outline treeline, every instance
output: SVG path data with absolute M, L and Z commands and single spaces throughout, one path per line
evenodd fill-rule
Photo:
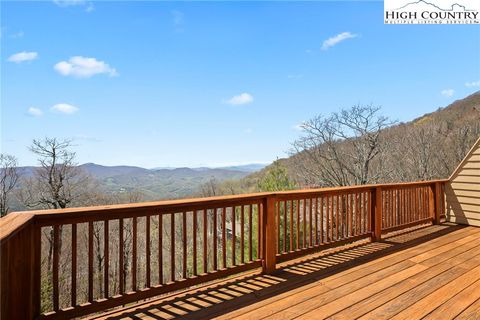
M 372 105 L 357 105 L 329 115 L 320 115 L 302 123 L 300 136 L 292 143 L 289 158 L 278 160 L 263 170 L 240 180 L 217 183 L 213 181 L 203 186 L 199 193 L 204 196 L 255 192 L 263 190 L 262 185 L 267 180 L 278 175 L 286 174 L 288 179 L 278 179 L 284 182 L 278 184 L 277 189 L 343 186 L 382 183 L 415 181 L 448 178 L 480 135 L 480 93 L 478 92 L 446 107 L 407 123 L 399 123 L 383 115 L 380 107 Z

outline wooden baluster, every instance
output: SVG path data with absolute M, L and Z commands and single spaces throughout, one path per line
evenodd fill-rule
M 338 194 L 334 197 L 335 199 L 335 215 L 336 227 L 335 234 L 336 240 L 338 240 L 340 239 L 339 234 L 339 196 Z
M 281 252 L 280 241 L 280 234 L 281 230 L 280 219 L 280 214 L 281 214 L 280 210 L 281 202 L 279 202 L 275 204 L 275 210 L 276 227 L 277 235 L 276 239 L 277 243 L 276 242 L 277 253 L 279 253 Z
M 290 226 L 289 247 L 289 251 L 293 251 L 293 243 L 294 233 L 293 229 L 294 225 L 293 214 L 293 200 L 291 200 L 290 203 Z
M 409 190 L 410 189 L 406 188 L 404 190 L 404 203 L 405 219 L 405 223 L 410 223 L 411 221 L 410 214 L 411 214 L 409 206 Z
M 236 213 L 235 206 L 233 206 L 232 209 L 232 266 L 235 266 L 236 264 L 236 222 Z
M 330 241 L 330 228 L 329 224 L 330 220 L 329 199 L 329 198 L 328 194 L 324 197 L 325 211 L 325 234 L 324 241 L 325 243 L 329 243 Z
M 53 292 L 53 307 L 54 311 L 59 311 L 59 243 L 60 239 L 59 230 L 60 227 L 56 224 L 53 228 L 53 265 L 52 270 Z M 89 243 L 91 239 L 89 236 Z M 89 276 L 89 282 L 90 278 Z M 89 285 L 90 286 L 90 281 Z
M 252 213 L 253 208 L 252 204 L 250 204 L 249 209 L 249 261 L 252 261 L 253 259 L 253 250 L 252 246 L 253 244 L 252 233 L 253 223 L 252 225 L 253 215 L 253 211 Z
M 323 244 L 324 242 L 324 226 L 323 228 L 324 222 L 324 213 L 323 215 L 324 209 L 323 196 L 320 196 L 320 233 L 320 244 Z
M 104 224 L 104 298 L 108 298 L 109 296 L 109 221 L 105 219 Z
M 398 226 L 398 223 L 396 217 L 396 190 L 394 189 L 392 189 L 392 197 L 391 195 L 392 201 L 392 216 L 393 226 Z
M 197 210 L 193 210 L 193 227 L 192 225 L 193 231 L 193 273 L 195 276 L 198 275 L 197 266 L 198 263 L 197 258 L 197 219 L 198 221 L 197 214 Z
M 297 242 L 295 247 L 297 250 L 300 249 L 300 200 L 297 200 L 296 205 L 297 203 L 297 233 L 296 238 Z
M 205 208 L 203 211 L 203 273 L 207 273 L 208 271 L 208 254 L 207 250 L 208 242 L 208 220 L 207 211 Z
M 354 221 L 353 210 L 353 206 L 354 198 L 353 200 L 354 195 L 350 193 L 349 198 L 349 234 L 350 236 L 354 236 L 354 231 L 353 227 Z
M 262 258 L 263 258 L 262 255 L 262 229 L 261 224 L 262 226 L 261 213 L 261 205 L 257 203 L 256 207 L 257 209 L 257 259 Z
M 158 269 L 159 285 L 163 284 L 163 215 L 161 214 L 159 215 L 158 216 Z
M 171 254 L 170 258 L 171 262 L 171 272 L 170 277 L 171 275 L 171 281 L 174 282 L 176 278 L 175 253 L 175 213 L 170 213 L 171 219 L 170 226 L 171 228 L 170 232 L 171 236 L 170 243 L 171 243 L 170 254 Z
M 318 209 L 319 203 L 318 198 L 315 198 L 315 245 L 319 246 L 319 228 L 318 217 L 319 213 Z
M 308 206 L 310 210 L 309 211 L 308 222 L 310 225 L 310 238 L 309 236 L 310 247 L 314 246 L 313 245 L 313 218 L 312 220 L 313 214 L 313 202 L 312 204 L 313 199 L 311 198 L 309 199 L 308 200 Z
M 419 188 L 421 189 L 420 195 L 421 201 L 421 215 L 422 219 L 424 219 L 426 218 L 425 197 L 426 188 L 424 187 Z
M 286 252 L 287 250 L 287 211 L 287 202 L 285 201 L 283 201 L 283 223 L 283 240 L 282 238 L 283 246 L 283 252 Z
M 367 233 L 368 226 L 368 222 L 367 217 L 368 217 L 367 204 L 367 194 L 366 192 L 362 192 L 362 205 L 363 223 L 363 234 Z
M 151 221 L 149 220 L 152 218 L 148 215 L 145 217 L 146 221 L 146 271 L 146 286 L 147 288 L 151 287 L 151 246 L 150 248 L 151 243 L 150 238 L 151 238 L 150 229 Z
M 307 235 L 306 228 L 307 226 L 306 221 L 306 208 L 307 204 L 306 199 L 303 199 L 303 237 L 302 248 L 306 248 L 307 247 L 306 240 L 306 233 Z
M 217 235 L 218 237 L 217 231 L 218 233 L 217 226 L 217 209 L 215 208 L 211 210 L 213 210 L 213 270 L 217 270 L 218 269 L 217 262 Z
M 361 222 L 360 205 L 360 196 L 358 192 L 355 195 L 355 210 L 356 226 L 355 224 L 356 229 L 355 231 L 355 235 L 360 235 L 361 231 L 361 225 L 360 220 Z
M 71 227 L 71 246 L 72 250 L 71 271 L 71 306 L 75 307 L 77 304 L 76 294 L 77 292 L 77 237 L 77 224 L 72 224 Z
M 344 237 L 344 226 L 343 207 L 343 194 L 342 194 L 338 196 L 339 210 L 339 215 L 340 213 L 339 219 L 340 235 L 340 239 L 343 239 Z
M 383 207 L 382 212 L 384 216 L 384 228 L 387 229 L 390 225 L 389 219 L 388 200 L 389 199 L 388 188 L 387 190 L 383 190 L 382 199 L 383 199 L 383 203 L 384 209 Z
M 403 193 L 404 195 L 403 189 L 399 189 L 399 206 L 400 224 L 404 225 L 404 210 Z
M 121 295 L 123 295 L 125 291 L 125 289 L 124 285 L 125 281 L 124 258 L 124 233 L 123 231 L 124 227 L 124 223 L 123 218 L 119 219 L 119 290 Z
M 415 213 L 415 219 L 417 222 L 420 218 L 419 202 L 418 199 L 418 189 L 416 186 L 414 190 L 415 190 L 414 194 L 415 198 L 414 197 Z
M 222 220 L 222 254 L 223 264 L 223 268 L 227 268 L 226 246 L 226 208 L 221 208 Z
M 371 212 L 373 204 L 372 203 L 372 190 L 368 190 L 366 194 L 367 194 L 367 202 L 368 200 L 367 207 L 367 222 L 368 220 L 367 227 L 368 228 L 367 232 L 372 232 L 372 223 L 371 218 L 372 220 Z
M 389 198 L 390 193 L 388 189 L 386 190 L 385 191 L 385 210 L 386 226 L 384 227 L 388 228 L 391 226 L 390 213 L 390 196 Z
M 133 216 L 132 221 L 132 291 L 136 291 L 137 289 L 137 218 Z
M 244 233 L 245 235 L 244 225 L 244 221 L 245 209 L 244 211 L 245 206 L 243 205 L 242 204 L 240 213 L 241 213 L 240 221 L 241 226 L 240 235 L 241 240 L 240 244 L 241 262 L 243 265 L 245 261 L 244 256 L 244 246 L 245 240 Z
M 416 218 L 415 215 L 414 200 L 413 202 L 414 196 L 414 192 L 413 187 L 409 189 L 409 206 L 411 214 L 411 218 L 410 221 L 413 222 L 414 222 Z
M 94 251 L 93 244 L 93 223 L 91 220 L 88 224 L 88 302 L 92 302 L 94 298 L 93 297 L 93 249 Z
M 424 219 L 428 218 L 428 187 L 423 187 L 423 217 Z
M 187 278 L 187 225 L 186 212 L 182 212 L 182 232 L 183 240 L 182 238 L 183 244 L 182 242 L 183 248 L 183 257 L 182 263 L 183 261 L 182 270 L 182 275 L 184 279 Z
M 423 219 L 423 187 L 418 187 L 418 205 L 419 215 L 419 219 Z

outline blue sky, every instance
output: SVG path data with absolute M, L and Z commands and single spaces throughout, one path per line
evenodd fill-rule
M 383 25 L 383 2 L 192 2 L 88 2 L 76 0 L 56 2 L 1 2 L 1 152 L 17 155 L 21 165 L 32 165 L 37 162 L 27 148 L 32 139 L 46 136 L 74 139 L 79 163 L 92 162 L 108 165 L 136 165 L 145 167 L 223 165 L 270 161 L 286 155 L 292 141 L 301 134 L 295 126 L 318 114 L 326 114 L 359 103 L 372 103 L 383 106 L 383 113 L 394 119 L 406 121 L 435 110 L 480 89 L 480 25 Z

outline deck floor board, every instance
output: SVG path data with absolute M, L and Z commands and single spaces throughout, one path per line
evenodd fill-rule
M 448 224 L 410 229 L 388 237 L 379 242 L 361 242 L 329 250 L 281 264 L 273 275 L 262 275 L 255 271 L 233 278 L 219 281 L 196 288 L 133 305 L 96 316 L 97 319 L 297 319 L 480 319 L 480 228 Z

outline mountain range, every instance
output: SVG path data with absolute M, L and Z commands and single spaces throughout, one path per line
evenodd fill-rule
M 82 170 L 96 180 L 104 191 L 112 193 L 132 192 L 130 191 L 140 192 L 145 200 L 152 200 L 178 198 L 189 196 L 198 192 L 201 185 L 212 180 L 219 182 L 244 178 L 250 174 L 264 168 L 267 164 L 257 164 L 257 163 L 235 166 L 213 168 L 207 167 L 190 168 L 186 167 L 174 168 L 156 168 L 150 169 L 133 166 L 105 166 L 93 163 L 86 163 L 79 166 Z M 33 175 L 36 168 L 35 166 L 19 167 L 21 176 L 26 177 Z

